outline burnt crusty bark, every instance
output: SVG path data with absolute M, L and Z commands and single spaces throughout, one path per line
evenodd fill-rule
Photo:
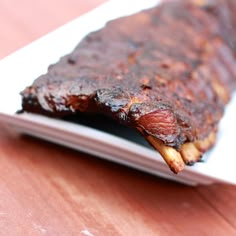
M 183 167 L 183 161 L 187 164 L 192 164 L 200 159 L 202 154 L 214 144 L 215 135 L 219 121 L 223 114 L 225 104 L 229 101 L 231 92 L 235 88 L 236 76 L 235 58 L 236 54 L 236 4 L 234 0 L 176 1 L 164 3 L 154 8 L 109 22 L 103 29 L 89 34 L 82 40 L 72 53 L 61 58 L 59 62 L 49 67 L 48 72 L 37 79 L 21 93 L 23 111 L 39 113 L 59 117 L 80 112 L 91 113 L 101 113 L 111 117 L 121 123 L 135 128 L 162 154 L 172 170 L 178 173 Z M 181 156 L 177 164 L 170 164 L 169 156 Z

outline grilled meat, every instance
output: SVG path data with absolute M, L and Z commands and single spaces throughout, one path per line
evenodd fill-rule
M 235 64 L 236 48 L 236 14 L 236 4 L 234 0 L 178 1 L 166 2 L 154 8 L 109 22 L 103 29 L 89 34 L 81 41 L 72 53 L 61 58 L 59 62 L 49 67 L 48 72 L 37 79 L 21 93 L 23 111 L 32 112 L 59 117 L 82 112 L 89 113 L 100 113 L 110 117 L 125 125 L 136 128 L 146 139 L 150 144 L 160 152 L 173 172 L 177 173 L 184 168 L 185 164 L 192 164 L 199 160 L 202 154 L 214 144 L 219 121 L 222 117 L 225 105 L 230 100 L 230 95 L 236 84 L 236 68 Z

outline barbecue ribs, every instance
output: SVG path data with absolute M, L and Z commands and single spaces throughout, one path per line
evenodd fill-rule
M 35 80 L 32 85 L 21 92 L 23 111 L 43 114 L 58 117 L 84 112 L 88 114 L 96 113 L 106 115 L 123 124 L 137 129 L 154 148 L 159 151 L 173 172 L 177 173 L 183 169 L 185 164 L 190 165 L 200 160 L 202 154 L 210 148 L 215 142 L 218 123 L 222 116 L 225 107 L 236 84 L 236 65 L 235 61 L 236 53 L 236 1 L 232 0 L 184 1 L 178 0 L 164 3 L 154 8 L 109 22 L 103 29 L 89 34 L 81 41 L 72 53 L 61 58 L 59 62 L 48 67 L 48 73 Z

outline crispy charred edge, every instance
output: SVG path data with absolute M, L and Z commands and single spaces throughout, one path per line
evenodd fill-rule
M 210 149 L 214 144 L 216 140 L 216 130 L 213 130 L 206 138 L 202 140 L 198 140 L 194 142 L 189 142 L 182 144 L 179 150 L 176 149 L 172 147 L 166 145 L 160 140 L 150 135 L 146 136 L 146 140 L 159 152 L 165 161 L 168 165 L 172 172 L 176 174 L 180 172 L 184 169 L 185 165 L 192 165 L 197 162 L 201 159 L 203 153 Z
M 18 114 L 21 114 L 25 112 L 29 112 L 32 113 L 45 115 L 51 117 L 62 117 L 67 114 L 65 113 L 67 112 L 59 113 L 55 114 L 52 110 L 47 110 L 43 108 L 38 99 L 37 93 L 35 88 L 32 86 L 28 86 L 30 87 L 26 87 L 20 94 L 22 97 L 22 109 L 17 111 Z
M 201 159 L 203 153 L 204 153 L 214 145 L 216 138 L 216 129 L 213 130 L 205 139 L 192 142 L 186 142 L 182 144 L 173 147 L 168 145 L 158 138 L 154 136 L 143 131 L 142 127 L 136 127 L 138 130 L 146 139 L 161 155 L 169 167 L 172 171 L 172 172 L 176 174 L 180 172 L 184 169 L 185 165 L 192 165 L 197 162 Z M 44 110 L 39 104 L 37 97 L 33 88 L 29 87 L 22 94 L 25 100 L 23 107 L 25 111 L 29 110 L 29 111 L 42 114 L 45 114 L 52 117 L 54 113 L 49 111 Z M 107 100 L 103 101 L 99 100 L 99 96 L 95 96 L 96 104 L 92 104 L 93 110 L 97 110 L 95 106 L 102 106 L 102 104 L 106 104 L 108 102 Z M 76 100 L 75 104 L 80 104 L 78 98 L 72 98 Z M 117 112 L 119 111 L 119 107 L 116 106 Z M 64 112 L 59 115 L 64 117 Z M 118 90 L 115 94 L 119 96 Z M 78 106 L 76 110 L 82 110 L 82 108 L 78 109 Z M 130 103 L 126 106 L 130 107 Z M 103 93 L 108 91 L 102 91 Z M 89 110 L 87 107 L 87 112 Z M 160 111 L 157 113 L 160 114 Z M 107 113 L 104 114 L 107 115 Z
M 22 110 L 17 112 L 19 113 L 23 113 L 25 111 L 29 111 L 33 113 L 38 113 L 45 114 L 46 112 L 41 106 L 38 100 L 37 95 L 33 86 L 30 86 L 26 88 L 19 94 L 22 96 Z
M 27 112 L 45 115 L 51 117 L 58 118 L 62 118 L 68 115 L 75 114 L 78 112 L 89 112 L 89 109 L 96 111 L 96 108 L 93 103 L 92 99 L 94 96 L 94 94 L 89 95 L 91 96 L 80 94 L 82 95 L 67 95 L 64 99 L 64 104 L 54 100 L 58 99 L 49 94 L 43 96 L 43 99 L 39 100 L 39 92 L 37 91 L 37 87 L 29 86 L 24 89 L 20 94 L 22 97 L 22 109 L 17 111 L 18 115 L 22 113 Z

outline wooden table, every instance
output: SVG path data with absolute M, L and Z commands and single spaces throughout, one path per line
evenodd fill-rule
M 0 235 L 80 235 L 85 236 L 120 235 L 124 236 L 181 235 L 236 235 L 236 186 L 217 184 L 210 186 L 189 187 L 159 178 L 78 152 L 29 137 L 21 137 L 0 123 L 1 130 L 0 138 Z M 103 2 L 103 0 L 42 0 L 38 1 L 24 0 L 0 0 L 0 29 L 1 35 L 0 58 L 22 46 Z

